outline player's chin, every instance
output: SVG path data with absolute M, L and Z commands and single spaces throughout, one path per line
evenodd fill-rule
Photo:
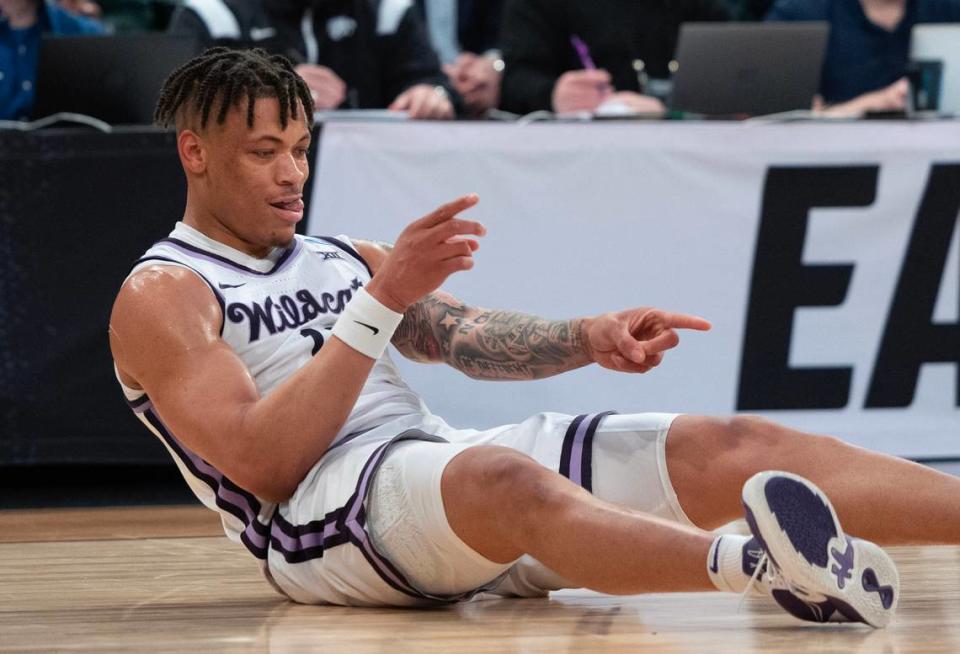
M 296 233 L 295 226 L 290 225 L 276 228 L 271 232 L 270 237 L 271 244 L 274 246 L 285 247 L 289 246 L 293 241 Z

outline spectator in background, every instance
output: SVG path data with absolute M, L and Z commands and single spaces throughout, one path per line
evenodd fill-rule
M 551 109 L 556 112 L 593 111 L 609 100 L 617 101 L 638 112 L 659 112 L 665 110 L 661 100 L 650 95 L 660 80 L 668 80 L 681 22 L 730 20 L 729 12 L 721 0 L 505 0 L 502 39 L 505 64 L 501 108 L 518 113 Z M 579 54 L 571 38 L 578 37 L 590 52 L 586 55 Z
M 451 119 L 460 96 L 449 86 L 427 36 L 424 25 L 411 0 L 190 0 L 172 17 L 170 31 L 197 34 L 212 43 L 237 47 L 262 47 L 269 52 L 286 56 L 297 65 L 297 71 L 310 87 L 317 110 L 386 108 L 408 112 L 413 119 Z
M 173 11 L 180 0 L 59 0 L 60 5 L 75 14 L 100 20 L 110 33 L 122 33 L 165 30 Z
M 35 94 L 37 63 L 41 34 L 67 35 L 96 34 L 104 32 L 102 26 L 95 21 L 74 15 L 50 1 L 34 0 L 0 0 L 0 120 L 27 120 L 32 110 Z
M 503 63 L 499 37 L 502 11 L 502 0 L 417 0 L 417 5 L 423 15 L 431 42 L 442 63 L 450 84 L 457 90 L 464 99 L 466 111 L 470 116 L 481 116 L 499 105 Z
M 906 108 L 909 86 L 905 76 L 909 55 L 910 34 L 914 25 L 919 23 L 960 22 L 960 0 L 777 0 L 766 18 L 771 21 L 829 21 L 830 32 L 821 81 L 821 96 L 827 110 L 836 113 L 860 114 L 870 111 L 902 110 Z
M 763 21 L 766 15 L 773 4 L 773 0 L 723 0 L 724 5 L 726 6 L 733 20 L 749 22 Z

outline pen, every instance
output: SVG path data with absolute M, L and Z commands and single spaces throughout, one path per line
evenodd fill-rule
M 571 35 L 570 40 L 571 44 L 576 51 L 582 65 L 585 70 L 595 70 L 596 66 L 591 56 L 587 45 L 578 35 Z

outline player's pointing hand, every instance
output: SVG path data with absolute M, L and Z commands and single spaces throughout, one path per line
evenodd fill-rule
M 469 194 L 442 206 L 408 225 L 398 237 L 392 250 L 366 289 L 383 304 L 398 312 L 404 312 L 406 308 L 440 286 L 450 274 L 473 268 L 473 253 L 480 247 L 476 238 L 485 235 L 486 229 L 481 223 L 460 218 L 459 214 L 477 204 L 480 200 L 476 194 Z
M 643 373 L 660 364 L 665 351 L 674 347 L 680 342 L 676 329 L 710 330 L 711 324 L 703 318 L 650 308 L 639 308 L 613 313 L 604 314 L 589 320 L 584 327 L 584 340 L 588 353 L 593 361 L 604 367 L 619 371 Z

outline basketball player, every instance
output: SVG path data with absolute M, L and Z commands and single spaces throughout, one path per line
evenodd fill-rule
M 446 363 L 477 379 L 521 380 L 545 377 L 593 363 L 623 373 L 648 373 L 678 341 L 678 330 L 708 330 L 705 319 L 645 307 L 566 321 L 472 307 L 438 289 L 450 274 L 471 269 L 484 226 L 460 215 L 478 202 L 466 195 L 409 224 L 392 247 L 345 237 L 298 237 L 312 110 L 309 91 L 285 59 L 260 52 L 212 49 L 175 71 L 165 84 L 156 114 L 159 123 L 176 125 L 178 152 L 189 183 L 184 218 L 138 262 L 118 293 L 108 330 L 118 377 L 132 409 L 169 450 L 198 499 L 221 515 L 227 536 L 245 544 L 277 591 L 299 602 L 407 606 L 466 599 L 481 591 L 532 597 L 560 587 L 586 587 L 611 594 L 718 590 L 769 594 L 791 613 L 808 621 L 853 620 L 883 627 L 894 613 L 900 595 L 897 570 L 888 556 L 868 539 L 889 543 L 960 542 L 960 481 L 918 465 L 859 449 L 828 437 L 802 434 L 753 417 L 723 419 L 663 414 L 570 416 L 544 413 L 517 424 L 483 431 L 454 429 L 432 413 L 399 376 L 385 349 L 388 342 L 416 361 Z M 709 531 L 745 514 L 754 536 L 714 535 Z

